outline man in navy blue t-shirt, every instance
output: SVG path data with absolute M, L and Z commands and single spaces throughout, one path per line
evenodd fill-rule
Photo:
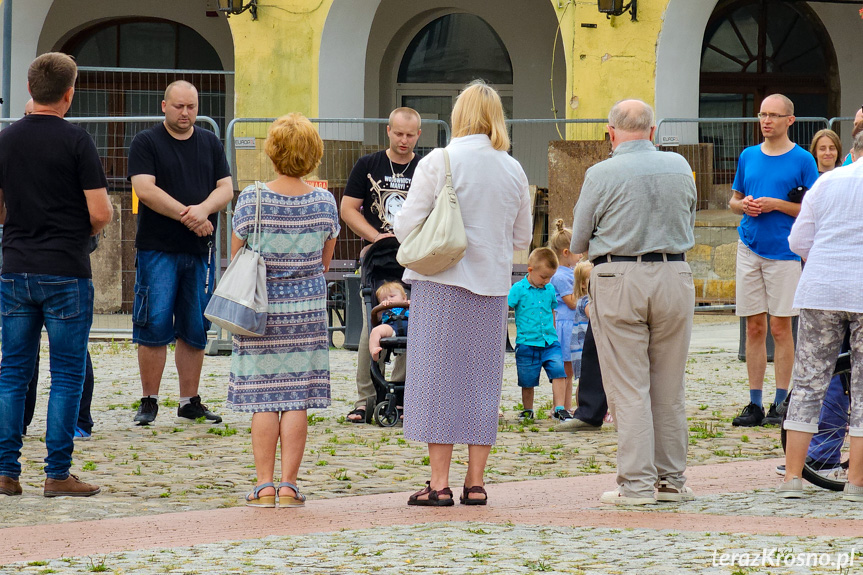
M 203 314 L 214 283 L 214 246 L 218 214 L 233 197 L 232 179 L 222 144 L 212 132 L 194 128 L 199 100 L 196 88 L 187 81 L 175 81 L 166 88 L 162 108 L 165 115 L 164 122 L 139 133 L 132 142 L 129 154 L 129 178 L 141 202 L 136 239 L 137 263 L 133 317 L 133 339 L 138 345 L 138 359 L 143 391 L 141 403 L 134 419 L 139 425 L 147 425 L 155 419 L 158 409 L 158 395 L 169 343 L 176 341 L 175 360 L 179 378 L 180 396 L 178 417 L 193 421 L 200 418 L 217 423 L 222 419 L 202 405 L 198 389 L 209 325 Z
M 788 130 L 795 120 L 793 103 L 783 95 L 775 94 L 764 98 L 758 115 L 764 140 L 762 144 L 746 148 L 740 156 L 729 206 L 734 213 L 744 215 L 737 231 L 739 235 L 736 278 L 736 315 L 746 318 L 746 358 L 751 400 L 732 424 L 747 427 L 781 423 L 776 407 L 786 398 L 794 359 L 794 345 L 792 331 L 792 317 L 798 314 L 792 308 L 795 290 L 801 273 L 800 258 L 789 249 L 788 236 L 800 208 L 800 192 L 812 186 L 819 175 L 812 155 L 789 139 Z M 762 392 L 767 360 L 766 355 L 767 315 L 770 314 L 770 328 L 775 344 L 774 360 L 776 395 L 766 414 L 762 405 Z

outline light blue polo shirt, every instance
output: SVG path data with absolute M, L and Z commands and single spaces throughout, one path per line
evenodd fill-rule
M 542 288 L 533 287 L 525 276 L 522 280 L 513 285 L 508 295 L 508 305 L 515 310 L 515 320 L 517 331 L 516 344 L 522 344 L 540 347 L 546 347 L 558 341 L 554 321 L 554 311 L 557 306 L 556 290 L 550 283 Z

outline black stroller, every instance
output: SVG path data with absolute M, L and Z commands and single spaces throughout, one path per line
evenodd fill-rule
M 401 282 L 404 269 L 395 259 L 400 243 L 393 237 L 388 237 L 371 244 L 362 258 L 361 291 L 369 332 L 380 323 L 380 312 L 395 306 L 408 307 L 403 304 L 394 303 L 379 305 L 375 293 L 382 284 L 389 281 Z M 376 390 L 376 403 L 374 407 L 373 416 L 378 425 L 391 428 L 399 423 L 401 414 L 398 406 L 403 405 L 404 381 L 388 381 L 380 364 L 389 363 L 394 356 L 406 354 L 407 336 L 382 338 L 380 344 L 383 349 L 380 362 L 371 361 L 371 379 Z M 404 291 L 409 292 L 408 286 Z

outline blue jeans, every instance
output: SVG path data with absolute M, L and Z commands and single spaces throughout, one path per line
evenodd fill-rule
M 560 344 L 556 342 L 544 347 L 534 346 L 523 344 L 516 344 L 515 353 L 518 382 L 518 386 L 524 388 L 538 387 L 541 370 L 545 369 L 546 374 L 550 380 L 565 378 L 566 374 L 563 363 Z
M 83 386 L 89 330 L 92 322 L 93 289 L 91 279 L 37 274 L 1 274 L 0 279 L 0 309 L 3 319 L 2 358 L 0 362 L 0 475 L 17 479 L 21 473 L 20 457 L 26 392 L 35 366 L 43 322 L 48 332 L 51 381 L 47 417 L 45 472 L 48 478 L 62 480 L 68 476 L 74 447 L 73 438 Z
M 137 253 L 136 266 L 135 298 L 133 308 L 133 341 L 138 344 L 153 347 L 162 347 L 178 339 L 197 349 L 205 349 L 207 342 L 207 332 L 211 323 L 203 316 L 215 283 L 214 276 L 216 266 L 210 265 L 207 255 L 141 250 Z

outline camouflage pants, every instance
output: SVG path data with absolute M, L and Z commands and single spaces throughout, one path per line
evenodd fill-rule
M 863 437 L 863 404 L 860 400 L 863 390 L 863 313 L 800 309 L 798 338 L 792 378 L 793 389 L 784 425 L 785 429 L 817 434 L 821 409 L 846 329 L 850 331 L 852 367 L 850 396 L 852 396 L 849 435 Z

